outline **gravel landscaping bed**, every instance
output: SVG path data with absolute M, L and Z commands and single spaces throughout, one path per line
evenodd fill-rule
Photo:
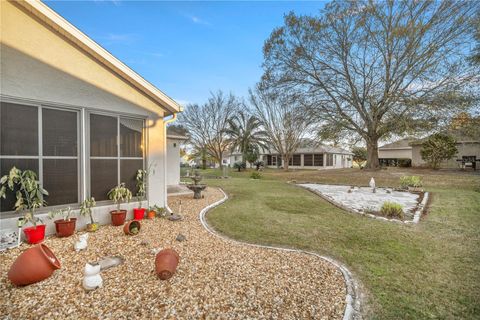
M 143 220 L 140 234 L 136 236 L 125 236 L 121 227 L 104 226 L 97 232 L 90 235 L 87 249 L 78 253 L 73 250 L 73 245 L 80 233 L 65 239 L 50 237 L 43 242 L 50 247 L 62 264 L 62 268 L 45 281 L 21 288 L 14 287 L 6 277 L 9 267 L 20 252 L 26 249 L 28 244 L 0 254 L 1 265 L 0 289 L 3 295 L 0 304 L 0 317 L 9 319 L 42 318 L 64 318 L 68 319 L 89 318 L 116 319 L 149 318 L 174 318 L 189 319 L 206 318 L 239 319 L 249 318 L 288 319 L 308 318 L 325 319 L 341 319 L 344 313 L 346 290 L 342 273 L 333 265 L 316 257 L 300 253 L 278 251 L 236 244 L 214 236 L 204 229 L 197 216 L 201 209 L 223 197 L 219 190 L 208 187 L 205 199 L 195 200 L 189 195 L 168 198 L 170 207 L 177 213 L 181 203 L 181 213 L 185 218 L 180 221 L 169 221 L 165 219 Z M 83 268 L 86 262 L 93 262 L 106 255 L 119 255 L 125 258 L 125 264 L 101 272 L 104 287 L 91 292 L 85 292 L 81 285 Z M 173 247 L 181 257 L 177 273 L 168 281 L 160 281 L 154 273 L 154 249 Z M 186 240 L 180 242 L 176 240 L 178 234 L 184 235 Z

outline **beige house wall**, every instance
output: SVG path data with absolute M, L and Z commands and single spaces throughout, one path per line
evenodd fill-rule
M 379 149 L 378 152 L 378 157 L 382 159 L 412 159 L 412 148 L 404 148 L 402 149 Z
M 480 141 L 475 143 L 457 143 L 458 152 L 452 159 L 443 161 L 440 166 L 442 168 L 459 168 L 460 164 L 455 160 L 463 158 L 461 156 L 476 156 L 477 159 L 480 159 Z M 412 166 L 417 167 L 426 167 L 427 163 L 421 158 L 420 149 L 421 151 L 421 145 L 414 145 L 412 148 Z M 480 165 L 477 161 L 477 167 Z

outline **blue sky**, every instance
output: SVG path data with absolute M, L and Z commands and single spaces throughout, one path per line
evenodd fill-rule
M 262 74 L 262 45 L 274 28 L 283 24 L 283 15 L 291 11 L 301 14 L 317 14 L 326 2 L 292 2 L 288 1 L 274 2 L 201 2 L 197 1 L 185 2 L 172 1 L 168 2 L 152 1 L 98 1 L 45 1 L 49 6 L 106 49 L 168 95 L 181 103 L 204 103 L 212 91 L 221 90 L 241 96 L 247 96 L 248 88 L 254 86 Z

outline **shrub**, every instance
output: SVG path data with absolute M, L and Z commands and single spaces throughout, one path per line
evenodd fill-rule
M 433 169 L 438 169 L 441 161 L 451 159 L 458 151 L 456 146 L 456 142 L 454 138 L 448 135 L 440 133 L 438 133 L 429 137 L 426 141 L 422 143 L 422 147 L 420 151 L 421 156 L 423 160 L 427 162 Z
M 400 179 L 400 183 L 402 187 L 402 188 L 415 187 L 415 188 L 422 187 L 422 181 L 421 177 L 417 176 L 402 176 Z
M 404 217 L 403 206 L 397 203 L 387 201 L 383 203 L 383 204 L 380 211 L 381 215 L 386 217 L 389 218 L 394 218 L 403 219 Z
M 233 168 L 237 169 L 239 173 L 242 169 L 246 169 L 246 163 L 244 162 L 239 162 L 241 161 L 234 163 Z
M 261 179 L 262 177 L 260 173 L 258 172 L 252 172 L 250 176 L 251 179 Z

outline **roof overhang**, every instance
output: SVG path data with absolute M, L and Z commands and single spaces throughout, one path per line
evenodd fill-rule
M 147 96 L 165 110 L 167 115 L 173 114 L 182 111 L 182 107 L 175 101 L 143 78 L 82 32 L 50 8 L 39 0 L 26 0 L 22 1 L 15 1 L 14 3 L 21 6 L 28 11 L 83 50 L 103 65 L 116 74 L 135 88 Z

